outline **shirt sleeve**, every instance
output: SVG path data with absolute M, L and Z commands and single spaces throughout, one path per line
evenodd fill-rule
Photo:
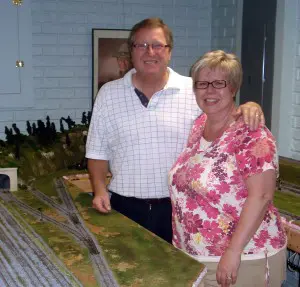
M 259 174 L 267 170 L 275 170 L 278 176 L 278 157 L 276 145 L 274 138 L 269 130 L 265 127 L 260 127 L 255 131 L 250 131 L 249 128 L 244 125 L 242 128 L 237 131 L 236 144 L 236 158 L 240 173 L 244 179 L 256 174 Z
M 107 109 L 106 106 L 105 86 L 103 86 L 98 93 L 96 99 L 93 109 L 91 121 L 89 128 L 87 140 L 86 145 L 86 158 L 93 159 L 105 160 L 109 160 L 108 134 L 105 113 Z

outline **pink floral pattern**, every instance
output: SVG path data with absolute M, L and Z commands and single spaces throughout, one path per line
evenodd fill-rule
M 195 121 L 186 147 L 170 171 L 169 176 L 169 185 L 173 211 L 173 244 L 177 247 L 192 255 L 221 256 L 230 242 L 231 237 L 239 220 L 239 217 L 248 194 L 244 180 L 253 175 L 258 174 L 270 169 L 278 170 L 277 152 L 273 136 L 267 128 L 261 127 L 255 131 L 250 131 L 246 125 L 240 120 L 235 122 L 217 139 L 205 150 L 201 150 L 200 143 L 207 116 L 203 114 Z M 283 247 L 286 241 L 286 236 L 281 224 L 279 215 L 276 208 L 270 204 L 262 223 L 253 237 L 244 249 L 244 254 L 253 254 L 262 253 L 266 250 L 271 251 L 277 250 Z

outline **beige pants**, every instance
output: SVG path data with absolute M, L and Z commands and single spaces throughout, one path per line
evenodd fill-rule
M 265 287 L 265 267 L 266 259 L 258 259 L 256 260 L 248 260 L 242 261 L 238 273 L 237 283 L 232 286 L 239 287 Z M 270 274 L 270 287 L 280 287 L 282 283 L 286 277 L 286 249 L 283 249 L 274 255 L 269 257 L 268 258 Z M 203 282 L 200 286 L 208 287 L 219 286 L 216 280 L 216 271 L 218 264 L 217 262 L 201 262 L 207 266 L 208 271 L 204 278 Z

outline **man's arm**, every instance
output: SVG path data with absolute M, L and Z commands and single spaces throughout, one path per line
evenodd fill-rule
M 110 202 L 110 198 L 107 190 L 106 183 L 106 179 L 108 171 L 108 161 L 104 160 L 102 160 L 88 159 L 88 170 L 90 175 L 90 179 L 92 187 L 93 193 L 94 191 L 93 207 L 99 211 L 103 213 L 108 213 L 111 209 Z
M 260 124 L 265 125 L 265 120 L 263 112 L 260 105 L 254 102 L 248 102 L 244 104 L 239 106 L 234 116 L 238 117 L 241 116 L 243 117 L 244 121 L 247 125 L 249 125 L 250 130 L 257 130 L 259 125 Z

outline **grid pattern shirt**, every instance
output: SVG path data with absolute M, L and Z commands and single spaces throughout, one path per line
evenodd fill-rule
M 158 198 L 169 197 L 168 184 L 168 172 L 171 167 L 185 146 L 190 130 L 195 119 L 200 115 L 201 111 L 197 105 L 193 91 L 191 78 L 180 75 L 169 68 L 169 79 L 164 89 L 155 93 L 151 98 L 146 108 L 144 107 L 135 92 L 135 88 L 132 83 L 132 75 L 136 72 L 133 68 L 122 78 L 105 84 L 99 91 L 95 102 L 86 145 L 86 157 L 92 159 L 107 160 L 113 176 L 108 189 L 123 196 L 133 196 L 139 198 Z

